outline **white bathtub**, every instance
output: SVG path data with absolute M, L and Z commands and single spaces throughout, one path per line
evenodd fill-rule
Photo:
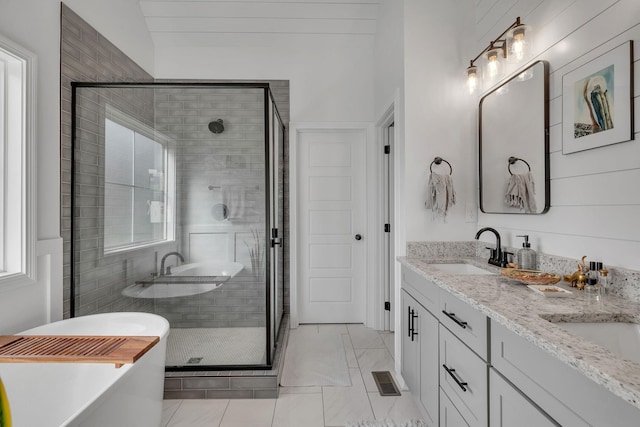
M 230 279 L 234 277 L 245 268 L 243 264 L 232 262 L 200 262 L 184 264 L 173 268 L 171 274 L 138 282 L 123 289 L 121 293 L 125 296 L 135 298 L 171 298 L 197 295 L 217 289 Z M 171 282 L 174 277 L 176 282 Z M 197 279 L 192 281 L 189 279 Z
M 0 364 L 0 376 L 5 386 L 15 427 L 81 426 L 86 427 L 159 427 L 161 420 L 166 346 L 169 324 L 163 317 L 145 313 L 110 313 L 79 317 L 53 323 L 25 331 L 20 334 L 47 335 L 141 335 L 160 336 L 160 341 L 134 364 L 129 364 L 117 369 L 114 364 L 68 363 L 30 363 Z

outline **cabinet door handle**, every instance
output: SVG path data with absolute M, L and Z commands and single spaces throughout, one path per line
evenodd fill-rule
M 411 337 L 412 328 L 411 325 L 411 307 L 409 306 L 407 306 L 408 310 L 408 320 L 407 324 L 408 332 L 408 337 Z
M 416 312 L 413 310 L 411 310 L 411 340 L 414 341 L 415 334 L 416 335 L 418 335 L 418 332 L 415 332 L 415 319 L 419 317 L 418 316 L 417 314 L 413 314 Z
M 469 323 L 459 320 L 455 315 L 455 313 L 450 313 L 445 310 L 442 310 L 442 314 L 443 313 L 457 324 L 464 329 L 466 329 L 468 324 Z
M 454 380 L 462 390 L 464 392 L 468 391 L 467 390 L 466 386 L 468 386 L 468 383 L 460 380 L 458 378 L 455 374 L 455 369 L 448 368 L 445 363 L 442 366 L 446 371 Z

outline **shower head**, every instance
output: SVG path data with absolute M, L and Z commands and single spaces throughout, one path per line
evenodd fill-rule
M 214 121 L 211 121 L 208 125 L 209 130 L 213 133 L 215 134 L 219 134 L 223 132 L 224 130 L 223 120 L 222 119 L 218 119 Z

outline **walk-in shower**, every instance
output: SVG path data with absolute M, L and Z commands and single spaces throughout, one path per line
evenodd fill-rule
M 239 369 L 271 366 L 275 342 L 283 313 L 283 263 L 282 248 L 284 204 L 284 127 L 268 83 L 73 83 L 72 88 L 72 163 L 71 316 L 118 311 L 145 311 L 165 316 L 171 324 L 166 361 L 168 369 Z

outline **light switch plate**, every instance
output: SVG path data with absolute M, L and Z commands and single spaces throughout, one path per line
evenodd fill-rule
M 476 222 L 477 222 L 477 207 L 475 204 L 471 203 L 467 203 L 465 207 L 465 222 L 469 223 Z

